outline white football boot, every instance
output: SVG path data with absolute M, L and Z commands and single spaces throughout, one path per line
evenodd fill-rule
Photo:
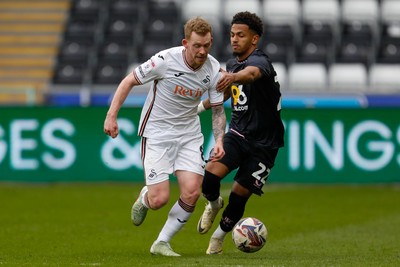
M 208 202 L 202 215 L 199 220 L 198 224 L 197 229 L 200 234 L 204 234 L 207 233 L 212 226 L 214 220 L 220 209 L 222 209 L 224 205 L 224 201 L 222 197 L 221 196 L 217 199 L 218 203 L 217 207 L 213 208 L 212 208 L 210 203 Z
M 147 207 L 143 205 L 142 200 L 144 196 L 144 195 L 148 190 L 147 186 L 144 186 L 141 191 L 137 199 L 133 205 L 131 211 L 131 219 L 134 225 L 138 226 L 142 224 L 142 223 L 146 217 L 148 209 Z
M 218 238 L 214 238 L 212 237 L 209 242 L 209 245 L 206 251 L 206 254 L 221 254 L 223 250 L 222 248 L 223 242 L 223 240 Z
M 150 249 L 150 253 L 154 255 L 158 255 L 167 256 L 177 257 L 182 256 L 179 254 L 174 252 L 171 247 L 169 243 L 162 241 L 157 242 L 155 241 L 151 247 Z

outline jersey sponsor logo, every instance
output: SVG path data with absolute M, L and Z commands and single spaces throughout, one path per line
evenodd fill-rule
M 209 75 L 205 75 L 207 76 L 201 81 L 205 84 L 210 82 L 210 76 Z
M 233 109 L 236 111 L 244 111 L 248 110 L 247 100 L 247 96 L 245 94 L 242 90 L 243 89 L 243 85 L 232 85 L 231 88 L 231 94 L 233 101 Z
M 203 92 L 200 88 L 196 89 L 194 89 L 186 88 L 180 85 L 176 85 L 175 89 L 174 94 L 183 96 L 196 97 L 201 97 L 203 93 Z
M 178 73 L 173 75 L 176 77 L 179 77 L 185 74 L 181 72 Z
M 248 110 L 248 106 L 234 106 L 234 110 L 237 111 L 244 111 Z

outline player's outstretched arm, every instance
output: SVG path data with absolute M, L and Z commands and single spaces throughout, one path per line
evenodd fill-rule
M 262 74 L 259 68 L 254 66 L 249 66 L 244 69 L 236 73 L 226 73 L 226 74 L 222 76 L 217 85 L 217 90 L 220 91 L 222 90 L 233 83 L 244 84 L 252 83 L 253 82 L 258 79 L 262 76 Z
M 130 73 L 121 81 L 113 97 L 111 104 L 107 113 L 106 118 L 104 124 L 104 132 L 113 138 L 117 137 L 119 132 L 118 128 L 117 119 L 118 113 L 122 105 L 126 99 L 133 86 L 137 85 L 139 84 L 135 77 L 134 77 L 133 73 Z

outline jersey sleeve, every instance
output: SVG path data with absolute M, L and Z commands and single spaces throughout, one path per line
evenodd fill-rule
M 160 52 L 153 56 L 148 60 L 140 65 L 136 68 L 135 68 L 133 73 L 137 80 L 142 84 L 159 79 L 163 78 L 167 69 L 166 55 L 164 53 Z
M 222 72 L 218 72 L 214 77 L 213 82 L 211 85 L 211 87 L 208 92 L 211 106 L 215 106 L 219 105 L 223 103 L 224 95 L 224 93 L 222 92 L 218 92 L 216 89 L 217 84 L 222 75 Z
M 247 65 L 248 66 L 253 66 L 258 67 L 264 76 L 268 76 L 271 75 L 272 71 L 271 66 L 268 61 L 266 57 L 262 56 L 258 56 L 252 55 L 248 58 Z

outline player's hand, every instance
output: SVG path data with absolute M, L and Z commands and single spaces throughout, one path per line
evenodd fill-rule
M 222 141 L 220 142 L 216 142 L 212 151 L 210 155 L 209 161 L 217 161 L 221 159 L 225 154 L 225 152 L 223 146 Z
M 222 92 L 234 82 L 234 78 L 233 73 L 229 73 L 229 72 L 224 71 L 223 70 L 222 75 L 217 84 L 217 91 Z
M 117 137 L 119 133 L 118 125 L 116 120 L 115 118 L 111 118 L 107 116 L 104 123 L 104 131 L 105 133 L 113 138 Z

